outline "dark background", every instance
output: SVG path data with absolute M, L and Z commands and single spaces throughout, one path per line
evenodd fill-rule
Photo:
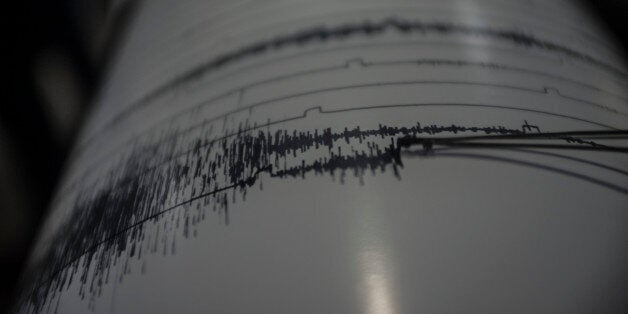
M 136 5 L 134 1 L 94 0 L 86 1 L 74 0 L 40 1 L 4 6 L 2 19 L 3 61 L 2 72 L 4 79 L 0 113 L 0 312 L 4 312 L 11 300 L 12 294 L 36 232 L 51 196 L 76 133 L 110 57 L 117 46 L 118 34 L 123 31 Z M 628 0 L 590 0 L 585 2 L 617 38 L 625 53 L 628 44 Z

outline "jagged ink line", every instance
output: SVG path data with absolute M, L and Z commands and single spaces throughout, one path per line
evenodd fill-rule
M 601 127 L 613 130 L 619 130 L 613 127 L 596 122 L 567 115 L 538 110 L 524 108 L 482 104 L 446 103 L 439 104 L 439 103 L 411 103 L 407 104 L 375 105 L 344 109 L 328 110 L 324 110 L 319 106 L 314 107 L 307 109 L 300 115 L 294 117 L 272 121 L 265 123 L 244 128 L 240 130 L 244 132 L 262 129 L 270 126 L 274 126 L 289 122 L 293 122 L 307 117 L 307 113 L 311 111 L 315 111 L 320 114 L 331 114 L 344 113 L 356 111 L 384 109 L 399 108 L 439 106 L 445 107 L 454 106 L 476 108 L 486 108 L 519 111 L 552 116 L 582 122 Z M 165 142 L 184 135 L 211 122 L 210 120 L 204 120 L 203 122 L 191 125 L 187 128 L 182 130 L 177 129 L 167 136 L 152 144 Z M 97 160 L 93 162 L 87 167 L 88 171 L 84 173 L 82 177 L 86 176 L 90 171 L 94 171 L 103 160 L 110 157 L 108 153 L 100 156 Z M 237 135 L 236 131 L 205 142 L 201 147 L 211 144 L 217 141 Z M 190 151 L 185 150 L 164 160 L 155 166 L 157 167 L 170 161 L 171 159 L 180 157 Z M 64 188 L 60 193 L 66 195 L 74 191 L 72 188 Z M 125 148 L 129 145 L 119 145 L 116 150 Z M 69 187 L 75 187 L 77 183 L 71 183 Z M 149 168 L 145 171 L 151 171 L 153 168 Z M 73 182 L 78 182 L 83 179 L 78 179 Z
M 437 104 L 425 103 L 413 104 L 408 104 L 374 105 L 354 108 L 330 110 L 324 110 L 319 106 L 307 109 L 300 115 L 294 117 L 272 121 L 265 123 L 245 128 L 240 131 L 251 131 L 288 122 L 292 122 L 307 117 L 307 112 L 316 111 L 320 114 L 332 114 L 356 111 L 398 108 L 440 106 L 455 106 L 477 108 L 486 108 L 521 111 L 558 117 L 586 123 L 600 127 L 615 130 L 617 129 L 607 125 L 566 115 L 531 109 L 516 107 L 511 107 L 495 105 L 475 104 L 456 104 L 449 103 Z M 77 179 L 60 191 L 63 196 L 73 192 L 79 181 L 91 171 L 95 171 L 100 163 L 110 157 L 115 151 L 111 151 L 110 153 L 101 155 L 87 167 L 88 170 L 82 175 L 81 179 Z M 168 137 L 158 140 L 158 142 L 165 142 L 172 138 L 181 136 L 194 130 L 205 126 L 212 120 L 204 120 L 203 122 L 191 125 L 187 128 L 182 130 L 178 129 L 173 132 Z M 207 145 L 219 140 L 237 135 L 237 133 L 229 133 L 209 141 L 201 146 Z M 156 166 L 166 163 L 173 158 L 177 158 L 184 154 L 188 153 L 188 151 L 183 151 L 178 154 L 172 156 Z M 116 146 L 116 150 L 120 150 L 127 147 L 129 143 Z M 153 170 L 149 167 L 147 171 Z
M 466 104 L 401 104 L 397 105 L 371 106 L 368 107 L 346 109 L 328 110 L 322 110 L 321 106 L 311 108 L 306 110 L 299 116 L 272 121 L 265 123 L 248 127 L 244 127 L 235 132 L 225 134 L 216 138 L 208 140 L 194 148 L 201 148 L 214 143 L 237 135 L 241 132 L 248 132 L 266 128 L 272 126 L 276 126 L 288 122 L 293 122 L 307 117 L 307 113 L 311 111 L 315 111 L 320 114 L 333 114 L 361 110 L 366 110 L 397 107 L 410 107 L 433 106 L 459 106 L 482 107 L 517 110 L 526 112 L 543 113 L 566 118 L 574 119 L 582 122 L 580 119 L 562 115 L 548 113 L 541 111 L 527 109 L 496 106 L 488 105 Z M 165 142 L 181 136 L 199 127 L 203 127 L 208 121 L 206 120 L 202 123 L 191 126 L 183 130 L 176 130 L 164 139 L 159 140 L 152 144 L 157 144 Z M 189 153 L 192 149 L 188 149 L 169 156 L 153 166 L 146 168 L 142 174 L 146 172 L 151 171 L 168 163 L 172 160 L 184 156 Z M 88 169 L 95 170 L 98 164 L 94 162 Z M 594 125 L 599 124 L 584 120 L 583 122 L 589 122 Z M 613 128 L 605 125 L 599 125 L 608 128 Z M 106 154 L 100 158 L 108 157 Z M 68 193 L 72 190 L 67 190 L 66 193 Z
M 175 118 L 207 105 L 211 105 L 214 101 L 236 93 L 240 94 L 248 88 L 279 80 L 288 79 L 297 76 L 348 68 L 351 62 L 357 61 L 363 67 L 397 64 L 416 64 L 420 66 L 426 64 L 436 66 L 446 65 L 457 66 L 478 66 L 484 68 L 495 70 L 503 70 L 526 73 L 544 76 L 554 79 L 564 81 L 605 93 L 617 98 L 626 99 L 621 96 L 614 94 L 591 85 L 563 77 L 542 72 L 510 66 L 502 64 L 489 62 L 475 62 L 463 60 L 435 59 L 425 58 L 410 60 L 375 62 L 366 62 L 359 58 L 346 61 L 345 65 L 326 67 L 317 69 L 302 71 L 262 80 L 232 89 L 226 92 L 179 112 L 173 116 L 167 118 L 148 129 L 141 132 L 132 138 L 125 142 L 125 144 L 132 141 L 157 127 L 162 123 L 173 118 Z M 607 106 L 559 94 L 560 96 L 616 113 L 616 110 Z M 92 144 L 96 134 L 74 149 L 76 154 L 80 154 L 87 144 Z M 64 186 L 61 193 L 70 192 L 75 183 L 75 181 L 68 185 Z M 93 169 L 94 164 L 99 162 L 94 162 L 88 169 Z M 100 156 L 98 160 L 104 159 L 108 156 Z M 132 107 L 128 109 L 132 111 L 138 107 Z M 98 133 L 98 137 L 102 137 L 102 133 Z M 546 87 L 543 92 L 548 93 Z M 110 130 L 105 127 L 105 131 Z M 122 112 L 117 115 L 123 115 Z M 581 120 L 587 122 L 591 121 Z M 119 145 L 121 147 L 125 145 Z
M 141 147 L 111 172 L 104 185 L 85 187 L 75 204 L 70 216 L 55 237 L 54 244 L 46 256 L 34 270 L 39 272 L 25 300 L 32 309 L 38 310 L 71 284 L 75 280 L 79 280 L 81 298 L 87 294 L 97 296 L 108 279 L 109 270 L 125 253 L 127 261 L 136 255 L 136 247 L 140 247 L 136 258 L 141 258 L 141 245 L 155 236 L 155 247 L 149 251 L 155 253 L 161 221 L 167 218 L 163 215 L 176 209 L 183 209 L 177 213 L 177 230 L 182 228 L 184 237 L 188 238 L 190 216 L 193 225 L 205 218 L 198 205 L 194 214 L 189 207 L 194 202 L 205 200 L 204 206 L 213 205 L 214 210 L 224 214 L 228 224 L 228 200 L 226 192 L 231 191 L 245 195 L 247 189 L 255 185 L 260 173 L 266 173 L 272 178 L 304 178 L 307 173 L 335 175 L 338 171 L 342 182 L 347 170 L 352 170 L 355 177 L 362 178 L 366 171 L 383 173 L 390 165 L 396 178 L 401 178 L 400 170 L 403 166 L 398 143 L 401 136 L 471 133 L 498 134 L 505 137 L 518 136 L 540 131 L 538 127 L 525 122 L 520 129 L 511 129 L 501 126 L 482 127 L 451 125 L 413 125 L 405 127 L 390 127 L 382 124 L 376 129 L 363 130 L 358 127 L 337 132 L 327 129 L 312 132 L 262 131 L 257 132 L 240 130 L 237 135 L 208 144 L 198 138 L 194 149 L 161 169 L 155 168 L 149 173 L 142 169 L 147 160 L 159 158 L 152 147 Z M 327 151 L 326 157 L 311 158 L 306 162 L 286 164 L 287 160 L 299 160 L 301 156 L 311 150 Z M 157 235 L 148 235 L 143 223 L 151 221 L 157 225 Z M 164 226 L 164 251 L 168 237 Z M 178 226 L 182 214 L 184 219 L 183 227 Z M 342 153 L 341 145 L 351 147 Z M 171 143 L 156 143 L 157 146 L 167 146 Z M 617 190 L 612 184 L 605 184 L 609 188 Z M 175 242 L 176 232 L 169 236 Z M 588 180 L 598 185 L 601 180 Z
M 424 81 L 407 81 L 385 82 L 334 87 L 298 93 L 270 99 L 253 103 L 204 120 L 200 123 L 192 125 L 181 132 L 184 133 L 210 123 L 238 113 L 247 111 L 279 101 L 320 93 L 355 88 L 367 88 L 381 86 L 408 84 L 440 84 L 469 85 L 486 86 L 498 88 L 506 88 L 530 92 L 548 94 L 547 88 L 540 90 L 502 84 L 495 84 L 474 82 L 456 81 L 440 81 L 426 80 Z M 155 128 L 159 127 L 161 123 L 177 118 L 192 111 L 197 109 L 197 106 L 193 106 L 163 120 L 152 127 L 135 135 L 124 142 L 115 146 L 111 153 L 124 148 L 131 143 Z M 548 114 L 589 123 L 604 127 L 611 128 L 610 126 L 584 119 L 537 110 L 501 106 L 491 105 L 485 105 L 485 107 L 519 110 L 544 114 Z M 94 169 L 101 161 L 107 159 L 109 154 L 102 154 L 86 169 Z M 607 107 L 597 104 L 593 104 L 594 106 L 609 110 Z M 220 95 L 214 98 L 214 100 L 224 96 Z M 484 105 L 474 105 L 481 108 Z M 208 103 L 208 100 L 200 103 Z M 442 104 L 444 106 L 453 104 Z M 372 106 L 369 108 L 375 108 L 376 106 Z M 386 106 L 379 106 L 382 108 Z M 341 112 L 342 110 L 336 111 Z
M 443 22 L 436 22 L 426 23 L 419 21 L 410 21 L 395 17 L 390 17 L 378 22 L 348 23 L 344 25 L 333 27 L 320 26 L 267 40 L 261 41 L 221 55 L 182 74 L 156 88 L 133 103 L 130 107 L 145 105 L 166 92 L 196 79 L 207 72 L 241 60 L 271 51 L 277 51 L 289 46 L 302 46 L 316 41 L 323 42 L 336 39 L 343 40 L 353 36 L 360 35 L 375 36 L 390 31 L 395 31 L 402 34 L 415 33 L 425 34 L 434 33 L 441 35 L 451 35 L 480 36 L 502 41 L 506 41 L 519 46 L 538 49 L 556 53 L 588 63 L 621 77 L 627 76 L 622 70 L 586 54 L 558 44 L 516 31 L 495 29 L 486 27 L 477 27 L 466 25 Z M 114 124 L 124 117 L 124 113 L 111 120 Z
M 247 190 L 255 184 L 259 174 L 266 173 L 273 178 L 305 178 L 305 173 L 339 175 L 342 181 L 347 171 L 360 178 L 368 171 L 384 173 L 390 166 L 396 177 L 400 178 L 401 160 L 394 139 L 401 135 L 457 133 L 507 134 L 525 132 L 527 123 L 520 129 L 511 129 L 501 126 L 475 127 L 452 125 L 424 125 L 418 124 L 405 127 L 394 127 L 382 125 L 375 129 L 346 128 L 338 133 L 326 128 L 312 132 L 262 131 L 239 131 L 237 135 L 207 144 L 204 139 L 197 139 L 193 150 L 172 161 L 167 167 L 157 167 L 150 171 L 144 171 L 150 161 L 173 155 L 168 149 L 160 151 L 155 147 L 139 147 L 105 177 L 102 183 L 94 186 L 84 186 L 75 201 L 68 218 L 53 237 L 51 248 L 31 271 L 33 276 L 25 301 L 33 310 L 38 310 L 76 280 L 79 284 L 81 297 L 88 295 L 97 296 L 108 279 L 109 269 L 121 258 L 129 259 L 136 255 L 140 258 L 143 244 L 154 236 L 156 242 L 161 229 L 162 236 L 174 240 L 177 236 L 176 230 L 182 229 L 183 237 L 188 237 L 190 224 L 194 226 L 205 218 L 204 209 L 208 206 L 228 219 L 228 192 L 239 192 L 243 198 Z M 162 222 L 167 223 L 166 213 L 172 213 L 174 209 L 181 209 L 170 216 L 171 224 L 176 214 L 177 227 L 170 232 L 160 227 Z M 322 157 L 302 159 L 304 155 L 314 151 L 322 153 Z M 154 144 L 159 147 L 175 147 L 176 138 L 170 142 Z M 149 221 L 154 222 L 156 230 L 151 233 L 143 224 Z M 156 245 L 148 251 L 157 252 Z M 195 201 L 197 208 L 190 208 Z M 197 201 L 205 201 L 202 207 Z
M 401 81 L 394 81 L 347 85 L 330 87 L 286 95 L 252 103 L 247 106 L 241 107 L 213 117 L 204 121 L 208 122 L 215 121 L 234 114 L 247 111 L 279 101 L 306 96 L 323 93 L 358 88 L 367 88 L 383 86 L 422 84 L 442 84 L 480 86 L 518 90 L 528 92 L 545 94 L 549 93 L 548 88 L 536 89 L 512 85 L 467 81 L 443 80 L 405 80 Z M 218 96 L 208 101 L 203 101 L 199 104 L 191 107 L 163 120 L 162 122 L 167 121 L 193 111 L 197 109 L 198 107 L 228 95 L 234 94 L 232 93 Z M 573 100 L 585 103 L 616 113 L 616 110 L 607 107 L 596 103 L 585 102 L 579 99 L 571 98 Z M 558 94 L 562 97 L 565 96 Z

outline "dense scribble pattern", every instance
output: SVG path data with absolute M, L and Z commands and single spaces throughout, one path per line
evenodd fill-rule
M 81 297 L 99 295 L 103 285 L 112 280 L 111 268 L 122 260 L 127 263 L 130 258 L 140 259 L 146 251 L 166 254 L 175 252 L 176 237 L 196 236 L 196 224 L 206 218 L 206 210 L 214 211 L 229 225 L 229 203 L 239 198 L 244 199 L 249 188 L 257 184 L 263 175 L 272 179 L 293 178 L 305 178 L 309 175 L 329 175 L 342 183 L 347 174 L 363 179 L 367 172 L 375 174 L 390 170 L 400 180 L 403 165 L 396 140 L 404 136 L 450 134 L 518 134 L 539 130 L 526 122 L 520 129 L 510 129 L 502 126 L 416 125 L 401 127 L 381 125 L 376 129 L 347 128 L 337 131 L 330 128 L 307 131 L 269 130 L 253 130 L 245 126 L 228 135 L 199 137 L 186 140 L 179 136 L 166 136 L 150 144 L 136 145 L 129 154 L 121 156 L 106 176 L 90 185 L 81 187 L 70 214 L 56 235 L 49 250 L 31 271 L 30 283 L 24 302 L 32 309 L 37 311 L 53 302 L 58 293 L 78 280 Z M 121 277 L 128 271 L 125 264 Z

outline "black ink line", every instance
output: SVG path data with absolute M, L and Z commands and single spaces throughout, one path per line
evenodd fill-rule
M 305 118 L 310 111 L 316 111 L 321 114 L 330 114 L 343 113 L 357 111 L 398 108 L 423 107 L 453 107 L 485 108 L 517 111 L 544 115 L 562 118 L 580 122 L 584 122 L 599 127 L 603 127 L 609 129 L 618 130 L 612 126 L 596 122 L 567 115 L 554 113 L 540 110 L 529 109 L 520 107 L 512 107 L 496 105 L 478 104 L 450 103 L 410 103 L 406 104 L 399 104 L 379 105 L 365 106 L 353 108 L 328 110 L 323 110 L 321 106 L 305 109 L 301 115 L 260 124 L 256 126 L 246 128 L 244 131 L 250 131 L 272 126 Z M 83 177 L 90 171 L 95 171 L 102 162 L 104 160 L 110 159 L 112 154 L 125 148 L 129 147 L 130 144 L 138 138 L 135 137 L 116 147 L 107 154 L 102 154 L 86 168 L 88 170 L 81 176 Z M 178 130 L 171 135 L 173 136 L 181 136 L 198 128 L 204 127 L 209 124 L 225 117 L 220 115 L 216 118 L 200 122 L 182 130 Z M 71 192 L 76 183 L 72 183 L 61 189 L 60 193 L 66 194 Z M 213 139 L 210 143 L 219 140 L 237 135 L 232 133 Z M 185 154 L 189 151 L 185 151 L 180 154 Z M 77 182 L 80 180 L 75 180 L 72 182 Z M 174 158 L 181 156 L 175 155 Z M 247 107 L 242 110 L 248 110 Z M 164 141 L 169 140 L 166 137 Z
M 581 137 L 594 138 L 601 136 L 608 140 L 612 139 L 621 140 L 628 138 L 628 130 L 617 130 L 611 131 L 603 130 L 601 131 L 579 131 L 557 132 L 543 132 L 531 133 L 527 132 L 520 134 L 511 134 L 480 136 L 434 137 L 420 137 L 410 136 L 398 139 L 397 144 L 400 147 L 409 147 L 415 145 L 422 145 L 427 151 L 432 150 L 434 146 L 461 147 L 484 148 L 534 148 L 557 149 L 584 150 L 628 153 L 628 147 L 623 147 L 611 146 L 584 139 Z M 531 140 L 529 139 L 542 140 L 561 140 L 568 143 L 576 143 L 571 145 L 563 144 L 534 143 L 524 142 L 513 142 L 513 140 Z M 506 143 L 494 142 L 497 140 L 510 140 L 512 143 Z M 474 142 L 478 140 L 485 142 Z
M 437 152 L 437 157 L 459 157 L 471 159 L 489 160 L 512 164 L 525 166 L 567 176 L 578 179 L 600 186 L 616 191 L 625 195 L 628 195 L 628 189 L 614 184 L 585 175 L 559 168 L 532 162 L 515 159 L 484 154 L 468 153 L 459 153 Z M 427 156 L 421 151 L 404 151 L 400 153 L 404 156 Z
M 585 54 L 564 46 L 545 40 L 538 39 L 531 35 L 527 35 L 516 31 L 495 29 L 486 27 L 478 27 L 442 22 L 425 23 L 418 21 L 410 21 L 399 18 L 391 17 L 379 22 L 348 23 L 337 27 L 329 27 L 321 26 L 268 40 L 258 42 L 219 56 L 179 76 L 157 88 L 143 97 L 140 101 L 147 101 L 170 89 L 195 79 L 206 72 L 249 57 L 272 51 L 279 50 L 288 46 L 301 46 L 314 42 L 323 42 L 331 40 L 343 40 L 353 36 L 360 35 L 375 36 L 390 30 L 404 34 L 413 33 L 425 34 L 430 33 L 441 35 L 457 35 L 487 37 L 495 40 L 504 41 L 520 46 L 553 52 L 591 64 L 622 77 L 627 76 L 622 71 L 615 67 Z
M 272 178 L 305 178 L 306 173 L 339 175 L 342 182 L 347 170 L 360 179 L 368 170 L 374 174 L 392 168 L 394 175 L 400 179 L 403 165 L 395 140 L 401 136 L 424 134 L 430 135 L 468 133 L 518 135 L 539 127 L 526 123 L 519 129 L 511 129 L 501 126 L 479 127 L 451 125 L 413 125 L 404 127 L 380 125 L 377 129 L 362 130 L 358 127 L 335 132 L 328 128 L 312 132 L 279 130 L 275 131 L 246 131 L 242 129 L 230 137 L 208 143 L 206 139 L 197 138 L 193 149 L 182 155 L 166 167 L 156 168 L 150 172 L 144 171 L 153 159 L 160 160 L 160 153 L 165 156 L 176 155 L 176 151 L 159 153 L 158 147 L 177 147 L 177 136 L 170 141 L 152 144 L 156 147 L 138 147 L 127 159 L 120 162 L 118 167 L 110 171 L 103 184 L 83 187 L 68 217 L 55 236 L 49 252 L 33 270 L 33 284 L 26 294 L 27 301 L 36 311 L 69 286 L 73 279 L 79 281 L 81 294 L 98 294 L 112 265 L 124 254 L 129 258 L 135 256 L 137 248 L 142 246 L 149 231 L 143 227 L 145 222 L 166 223 L 165 213 L 181 208 L 177 214 L 176 227 L 162 230 L 173 242 L 176 237 L 173 230 L 183 230 L 183 236 L 188 238 L 190 219 L 192 225 L 204 218 L 204 207 L 209 204 L 228 220 L 228 203 L 227 192 L 245 195 L 247 190 L 256 184 L 259 174 L 266 173 Z M 326 157 L 302 160 L 301 164 L 294 162 L 311 149 L 326 152 Z M 193 210 L 188 207 L 193 203 L 202 200 L 207 204 Z M 340 144 L 349 145 L 342 153 Z M 608 182 L 606 187 L 613 189 L 614 185 Z M 595 179 L 592 183 L 599 184 L 602 180 Z
M 548 89 L 544 88 L 540 90 L 504 84 L 497 84 L 477 82 L 456 81 L 420 80 L 405 80 L 407 81 L 385 82 L 339 86 L 302 92 L 273 98 L 262 101 L 255 102 L 247 106 L 241 107 L 213 117 L 205 120 L 206 122 L 210 122 L 218 120 L 234 114 L 251 110 L 261 106 L 285 100 L 322 93 L 332 92 L 356 88 L 367 88 L 400 85 L 425 84 L 462 85 L 479 86 L 510 89 L 542 94 L 548 94 Z M 122 144 L 115 146 L 114 151 L 121 148 L 120 146 L 126 146 L 137 139 L 138 137 L 151 131 L 157 128 L 167 121 L 171 121 L 186 114 L 192 112 L 202 106 L 208 105 L 219 99 L 231 95 L 239 90 L 233 90 L 231 94 L 221 94 L 214 98 L 199 103 L 157 122 L 151 127 L 130 138 Z M 598 107 L 609 110 L 608 108 L 598 104 L 594 104 Z M 558 96 L 563 97 L 559 92 Z
M 386 65 L 415 64 L 418 66 L 424 65 L 441 66 L 447 65 L 454 66 L 477 66 L 488 69 L 495 70 L 504 70 L 531 74 L 549 77 L 553 79 L 566 81 L 575 84 L 614 96 L 626 100 L 625 98 L 600 89 L 594 86 L 559 76 L 553 75 L 547 73 L 509 66 L 496 63 L 478 62 L 473 62 L 461 60 L 435 59 L 420 59 L 404 61 L 365 62 L 360 58 L 347 60 L 344 65 L 326 67 L 317 69 L 301 71 L 274 77 L 254 82 L 234 88 L 183 110 L 167 119 L 173 119 L 189 112 L 206 106 L 210 106 L 216 101 L 233 95 L 237 93 L 242 94 L 246 89 L 273 82 L 330 71 L 349 69 L 351 63 L 355 62 L 359 63 L 361 67 L 368 67 Z M 133 106 L 115 115 L 110 123 L 106 124 L 102 132 L 98 132 L 82 144 L 75 148 L 75 156 L 80 155 L 85 146 L 93 143 L 94 137 L 103 137 L 103 132 L 113 129 L 113 125 L 121 121 L 122 117 L 127 117 L 141 107 L 139 106 Z M 581 99 L 563 95 L 554 89 L 558 95 L 567 99 L 585 103 L 614 113 L 618 113 L 615 109 L 596 103 L 589 102 Z M 149 129 L 137 135 L 138 137 L 154 128 Z M 549 89 L 545 88 L 543 91 L 547 94 Z M 156 122 L 156 126 L 164 122 Z
M 425 23 L 418 21 L 410 21 L 399 18 L 391 17 L 377 23 L 367 21 L 362 23 L 351 24 L 351 23 L 335 27 L 327 27 L 321 26 L 249 45 L 231 52 L 219 56 L 190 70 L 155 88 L 135 102 L 129 107 L 141 106 L 152 101 L 167 92 L 189 82 L 197 79 L 209 71 L 220 68 L 228 64 L 271 51 L 279 50 L 289 46 L 301 46 L 314 42 L 323 42 L 336 39 L 343 40 L 349 37 L 359 35 L 375 36 L 390 30 L 404 34 L 411 33 L 417 33 L 421 34 L 434 33 L 441 35 L 455 35 L 487 37 L 496 40 L 509 42 L 517 46 L 538 49 L 566 56 L 588 63 L 621 77 L 627 76 L 622 70 L 594 58 L 588 55 L 550 41 L 538 39 L 531 35 L 527 35 L 516 31 L 502 30 L 484 27 L 478 27 L 442 22 Z

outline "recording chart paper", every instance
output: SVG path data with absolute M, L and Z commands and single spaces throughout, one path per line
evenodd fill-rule
M 613 132 L 628 129 L 627 71 L 618 48 L 584 9 L 569 1 L 273 1 L 141 1 L 72 153 L 24 277 L 17 312 L 136 313 L 186 312 L 245 313 L 622 313 L 628 309 L 628 159 L 626 153 L 607 148 L 628 146 L 625 140 L 613 138 Z

